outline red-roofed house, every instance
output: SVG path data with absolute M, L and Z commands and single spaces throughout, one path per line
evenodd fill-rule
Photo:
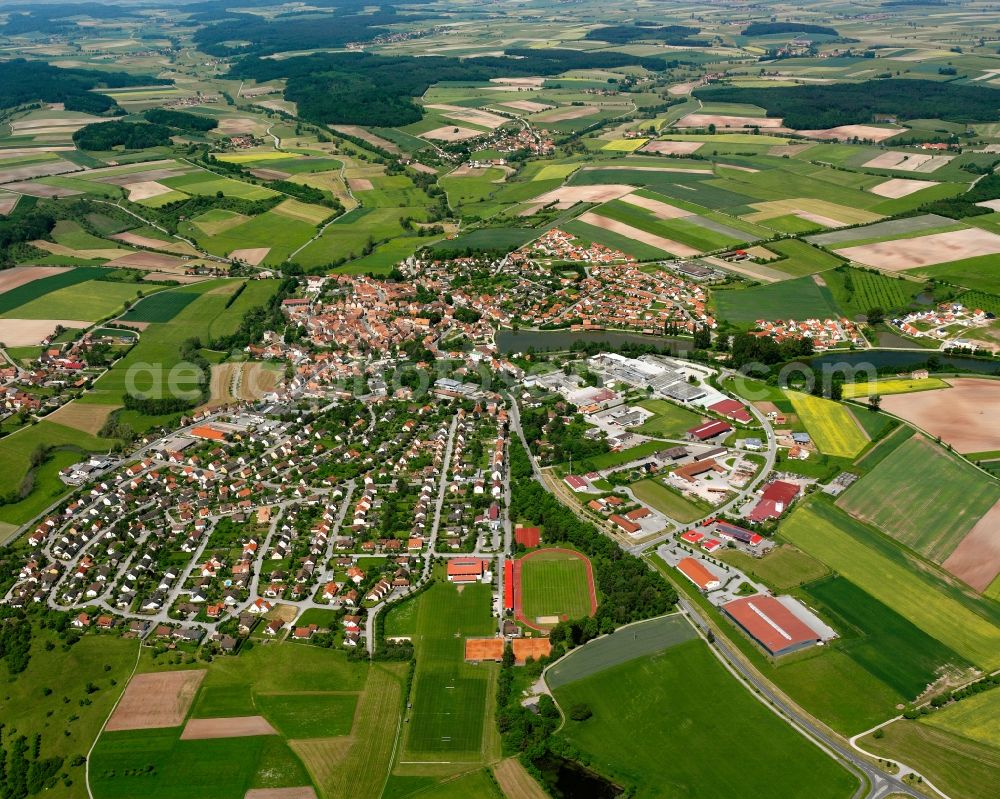
M 620 515 L 616 514 L 609 517 L 611 521 L 627 533 L 632 534 L 638 532 L 641 528 L 639 525 Z
M 573 475 L 570 475 L 564 478 L 565 483 L 574 491 L 578 492 L 586 489 L 588 486 L 587 482 L 581 477 Z
M 749 521 L 760 522 L 770 519 L 777 519 L 785 512 L 800 492 L 800 487 L 796 484 L 778 480 L 773 482 L 766 487 L 761 498 L 748 516 Z

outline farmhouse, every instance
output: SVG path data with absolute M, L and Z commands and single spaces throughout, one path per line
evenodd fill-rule
M 713 420 L 701 424 L 686 431 L 687 437 L 691 440 L 706 441 L 732 432 L 734 428 L 730 425 L 721 421 Z
M 490 580 L 490 574 L 486 567 L 487 561 L 476 558 L 453 558 L 448 560 L 447 573 L 447 578 L 449 582 L 460 583 L 467 583 Z
M 691 557 L 685 557 L 678 562 L 677 569 L 703 592 L 713 591 L 721 586 L 719 579 L 703 564 Z
M 821 641 L 821 636 L 809 627 L 774 597 L 760 595 L 736 599 L 722 605 L 722 609 L 739 627 L 768 651 L 772 656 L 780 656 L 812 646 Z

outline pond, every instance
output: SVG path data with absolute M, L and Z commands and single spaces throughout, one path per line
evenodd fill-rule
M 634 333 L 601 330 L 573 331 L 565 329 L 555 330 L 522 330 L 500 329 L 494 337 L 498 350 L 505 354 L 524 352 L 531 348 L 535 351 L 556 351 L 569 350 L 575 342 L 607 344 L 611 347 L 620 347 L 625 344 L 650 345 L 662 349 L 671 349 L 680 352 L 692 349 L 692 340 L 688 338 L 646 335 Z
M 574 761 L 549 753 L 544 757 L 532 761 L 541 773 L 545 786 L 550 794 L 556 799 L 614 799 L 623 793 L 623 789 Z

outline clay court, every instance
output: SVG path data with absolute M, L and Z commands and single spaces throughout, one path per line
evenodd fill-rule
M 419 135 L 421 138 L 430 139 L 448 142 L 459 141 L 478 137 L 485 134 L 481 131 L 455 126 L 443 126 L 424 133 Z
M 234 260 L 239 260 L 253 266 L 257 266 L 266 258 L 270 251 L 270 248 L 247 248 L 234 250 L 228 256 Z
M 900 271 L 938 264 L 1000 253 L 1000 235 L 976 228 L 935 234 L 913 238 L 862 245 L 835 250 L 841 256 L 860 263 L 889 271 Z
M 38 345 L 46 338 L 50 337 L 57 326 L 76 329 L 90 327 L 90 322 L 74 320 L 45 320 L 6 318 L 0 320 L 0 341 L 7 347 L 21 347 Z
M 29 283 L 42 278 L 48 277 L 68 271 L 69 267 L 47 266 L 20 266 L 0 271 L 0 294 L 22 285 Z
M 700 255 L 700 251 L 689 246 L 633 227 L 624 223 L 604 217 L 592 212 L 587 212 L 578 217 L 578 221 L 615 233 L 625 236 L 632 240 L 647 244 L 679 257 L 690 257 Z
M 76 402 L 70 402 L 48 415 L 47 420 L 93 435 L 97 435 L 112 412 L 122 406 L 118 405 L 87 404 Z
M 698 150 L 703 144 L 703 142 L 686 141 L 675 141 L 655 140 L 648 143 L 640 149 L 640 152 L 649 152 L 670 155 L 688 155 Z
M 718 128 L 736 128 L 741 129 L 755 127 L 763 129 L 777 129 L 783 127 L 783 118 L 752 117 L 694 113 L 686 116 L 677 121 L 674 126 L 678 128 L 706 128 L 710 125 L 714 125 Z
M 923 189 L 938 185 L 938 182 L 932 181 L 925 181 L 909 179 L 896 178 L 888 180 L 869 189 L 870 192 L 879 196 L 892 199 L 896 199 L 908 196 Z
M 1000 537 L 997 533 L 1000 528 L 1000 502 L 997 502 L 963 539 L 942 565 L 948 571 L 965 582 L 979 592 L 984 591 L 1000 573 Z
M 799 134 L 810 138 L 826 140 L 842 140 L 857 137 L 862 140 L 880 142 L 892 137 L 906 132 L 908 128 L 884 128 L 867 125 L 845 125 L 827 129 L 809 130 L 799 130 Z
M 671 219 L 692 216 L 691 212 L 668 204 L 660 201 L 648 198 L 635 194 L 630 194 L 621 198 L 622 201 L 645 209 L 651 212 L 659 219 Z
M 502 660 L 505 645 L 504 638 L 470 638 L 465 640 L 465 653 L 464 657 L 466 661 L 477 662 L 494 661 L 498 662 Z
M 517 665 L 524 665 L 528 659 L 537 660 L 543 657 L 547 657 L 551 652 L 551 643 L 548 638 L 516 638 L 512 643 L 512 647 Z
M 199 740 L 256 736 L 265 735 L 277 735 L 277 732 L 263 716 L 255 716 L 193 719 L 189 719 L 180 737 L 181 740 Z
M 205 675 L 206 670 L 189 670 L 140 674 L 133 676 L 105 728 L 108 731 L 115 731 L 175 727 L 183 722 Z
M 1000 381 L 974 378 L 948 378 L 951 388 L 884 396 L 881 404 L 883 409 L 904 419 L 945 442 L 961 453 L 983 452 L 1000 450 L 1000 426 L 996 422 L 996 408 L 1000 407 Z
M 565 186 L 552 190 L 534 198 L 533 202 L 545 205 L 556 201 L 561 208 L 568 208 L 577 203 L 583 202 L 590 203 L 600 203 L 619 198 L 635 191 L 636 187 L 622 184 L 606 184 L 590 186 Z

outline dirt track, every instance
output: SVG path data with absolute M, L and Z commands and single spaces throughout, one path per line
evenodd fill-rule
M 119 703 L 106 726 L 106 730 L 115 731 L 172 727 L 179 726 L 184 720 L 205 674 L 206 670 L 191 670 L 138 674 L 131 679 Z
M 508 758 L 495 766 L 494 773 L 496 780 L 507 799 L 547 799 L 547 795 L 516 758 Z
M 254 716 L 199 719 L 189 719 L 181 735 L 181 740 L 198 740 L 239 737 L 249 737 L 263 735 L 277 735 L 276 730 L 260 715 Z

